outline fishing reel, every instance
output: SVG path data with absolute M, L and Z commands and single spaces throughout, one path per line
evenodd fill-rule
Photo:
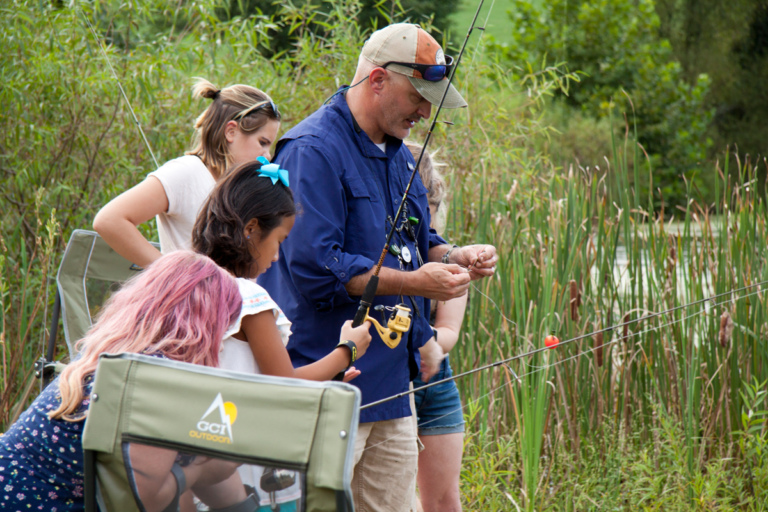
M 376 319 L 366 314 L 365 319 L 372 323 L 382 340 L 388 347 L 393 349 L 398 346 L 403 334 L 410 330 L 412 316 L 411 309 L 403 304 L 399 304 L 391 307 L 380 305 L 374 307 L 374 311 L 380 311 L 382 316 L 382 323 L 386 323 L 386 328 L 381 325 Z M 386 318 L 386 311 L 390 311 L 389 319 Z

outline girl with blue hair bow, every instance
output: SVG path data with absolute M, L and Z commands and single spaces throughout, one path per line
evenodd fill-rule
M 238 166 L 216 185 L 199 214 L 192 233 L 193 247 L 236 276 L 243 302 L 239 317 L 227 332 L 220 357 L 220 367 L 232 370 L 314 380 L 328 380 L 342 373 L 347 382 L 361 373 L 351 365 L 365 353 L 371 340 L 369 321 L 354 329 L 349 320 L 341 329 L 338 346 L 326 356 L 312 364 L 294 369 L 286 347 L 290 334 L 291 323 L 265 290 L 255 282 L 255 278 L 267 270 L 279 257 L 279 248 L 292 229 L 296 214 L 296 207 L 289 187 L 289 172 L 263 158 Z M 255 489 L 269 489 L 270 485 L 264 485 L 265 480 L 271 480 L 273 485 L 284 477 L 284 470 L 279 470 L 280 478 L 258 466 L 241 466 L 238 470 L 243 483 Z M 300 496 L 299 482 L 293 477 L 294 483 L 281 491 L 284 497 Z M 281 512 L 295 511 L 296 501 L 282 502 L 278 499 Z M 261 501 L 261 511 L 269 511 L 270 497 Z

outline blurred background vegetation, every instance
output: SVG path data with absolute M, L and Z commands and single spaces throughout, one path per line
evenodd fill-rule
M 548 332 L 571 342 L 460 380 L 468 426 L 461 494 L 468 510 L 767 510 L 768 482 L 766 407 L 768 356 L 765 293 L 756 285 L 768 279 L 765 186 L 766 94 L 762 91 L 768 36 L 768 3 L 756 0 L 501 0 L 486 2 L 478 21 L 487 31 L 473 33 L 455 82 L 470 101 L 468 109 L 440 113 L 454 126 L 438 125 L 431 146 L 447 164 L 451 191 L 445 236 L 457 242 L 494 242 L 501 256 L 496 277 L 473 288 L 462 340 L 451 356 L 459 372 L 539 348 Z M 374 28 L 392 21 L 414 20 L 427 27 L 456 55 L 477 6 L 469 1 L 354 0 L 334 1 L 187 0 L 139 2 L 10 0 L 0 4 L 0 162 L 3 217 L 0 244 L 1 355 L 0 430 L 4 430 L 37 392 L 33 363 L 44 351 L 54 292 L 53 277 L 72 229 L 89 227 L 103 203 L 141 180 L 155 165 L 119 89 L 123 88 L 159 163 L 180 155 L 191 145 L 194 119 L 208 105 L 191 97 L 192 77 L 203 76 L 219 86 L 246 82 L 269 92 L 284 114 L 282 133 L 313 111 L 353 74 L 361 43 Z M 411 136 L 423 141 L 427 123 L 421 122 Z M 141 227 L 152 238 L 154 226 Z

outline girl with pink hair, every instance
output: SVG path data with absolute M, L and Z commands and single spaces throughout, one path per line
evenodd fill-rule
M 236 280 L 206 256 L 180 250 L 160 258 L 131 280 L 112 296 L 103 308 L 96 322 L 78 343 L 79 355 L 40 395 L 0 439 L 0 510 L 76 510 L 84 508 L 82 434 L 88 411 L 92 383 L 100 355 L 104 353 L 141 353 L 194 364 L 217 366 L 223 336 L 230 324 L 238 317 L 242 302 Z M 189 486 L 193 488 L 201 474 L 202 462 L 184 468 Z M 231 479 L 239 480 L 233 466 L 223 471 L 214 485 L 232 485 Z M 174 476 L 170 470 L 160 478 L 169 479 L 164 489 L 176 490 Z M 240 484 L 234 488 L 241 490 L 230 497 L 236 503 L 246 498 Z M 156 501 L 170 503 L 176 493 L 157 495 Z M 176 453 L 169 455 L 169 469 Z M 227 506 L 233 503 L 218 503 L 213 506 Z

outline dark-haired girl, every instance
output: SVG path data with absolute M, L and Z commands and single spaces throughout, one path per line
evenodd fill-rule
M 224 369 L 314 380 L 328 380 L 345 371 L 345 380 L 350 380 L 361 373 L 350 365 L 365 353 L 371 340 L 368 321 L 354 329 L 349 321 L 341 329 L 339 345 L 328 355 L 312 364 L 294 369 L 285 346 L 290 335 L 290 322 L 265 290 L 254 279 L 268 269 L 278 258 L 280 244 L 288 237 L 295 221 L 296 207 L 288 183 L 288 172 L 262 158 L 257 161 L 244 164 L 234 169 L 217 184 L 197 218 L 192 235 L 194 250 L 206 255 L 236 276 L 243 301 L 240 317 L 229 330 L 223 343 L 219 366 Z M 277 500 L 283 512 L 294 510 L 295 500 L 301 496 L 298 483 L 282 491 Z M 239 470 L 242 481 L 258 490 L 262 468 L 243 465 Z M 269 498 L 262 497 L 262 509 L 269 510 Z
M 244 303 L 240 319 L 229 331 L 230 337 L 225 339 L 221 364 L 223 368 L 316 380 L 327 380 L 348 369 L 354 361 L 365 353 L 371 338 L 365 325 L 353 329 L 350 322 L 344 325 L 341 332 L 341 344 L 326 357 L 312 364 L 294 369 L 285 348 L 290 332 L 290 322 L 264 289 L 255 282 L 255 278 L 267 270 L 278 258 L 280 245 L 290 233 L 295 220 L 296 208 L 288 183 L 288 172 L 260 157 L 258 161 L 247 163 L 232 170 L 229 175 L 218 183 L 200 212 L 192 233 L 193 246 L 196 251 L 206 255 L 237 277 Z M 358 375 L 354 372 L 347 376 L 348 380 Z M 354 342 L 355 346 L 344 344 L 348 341 Z

